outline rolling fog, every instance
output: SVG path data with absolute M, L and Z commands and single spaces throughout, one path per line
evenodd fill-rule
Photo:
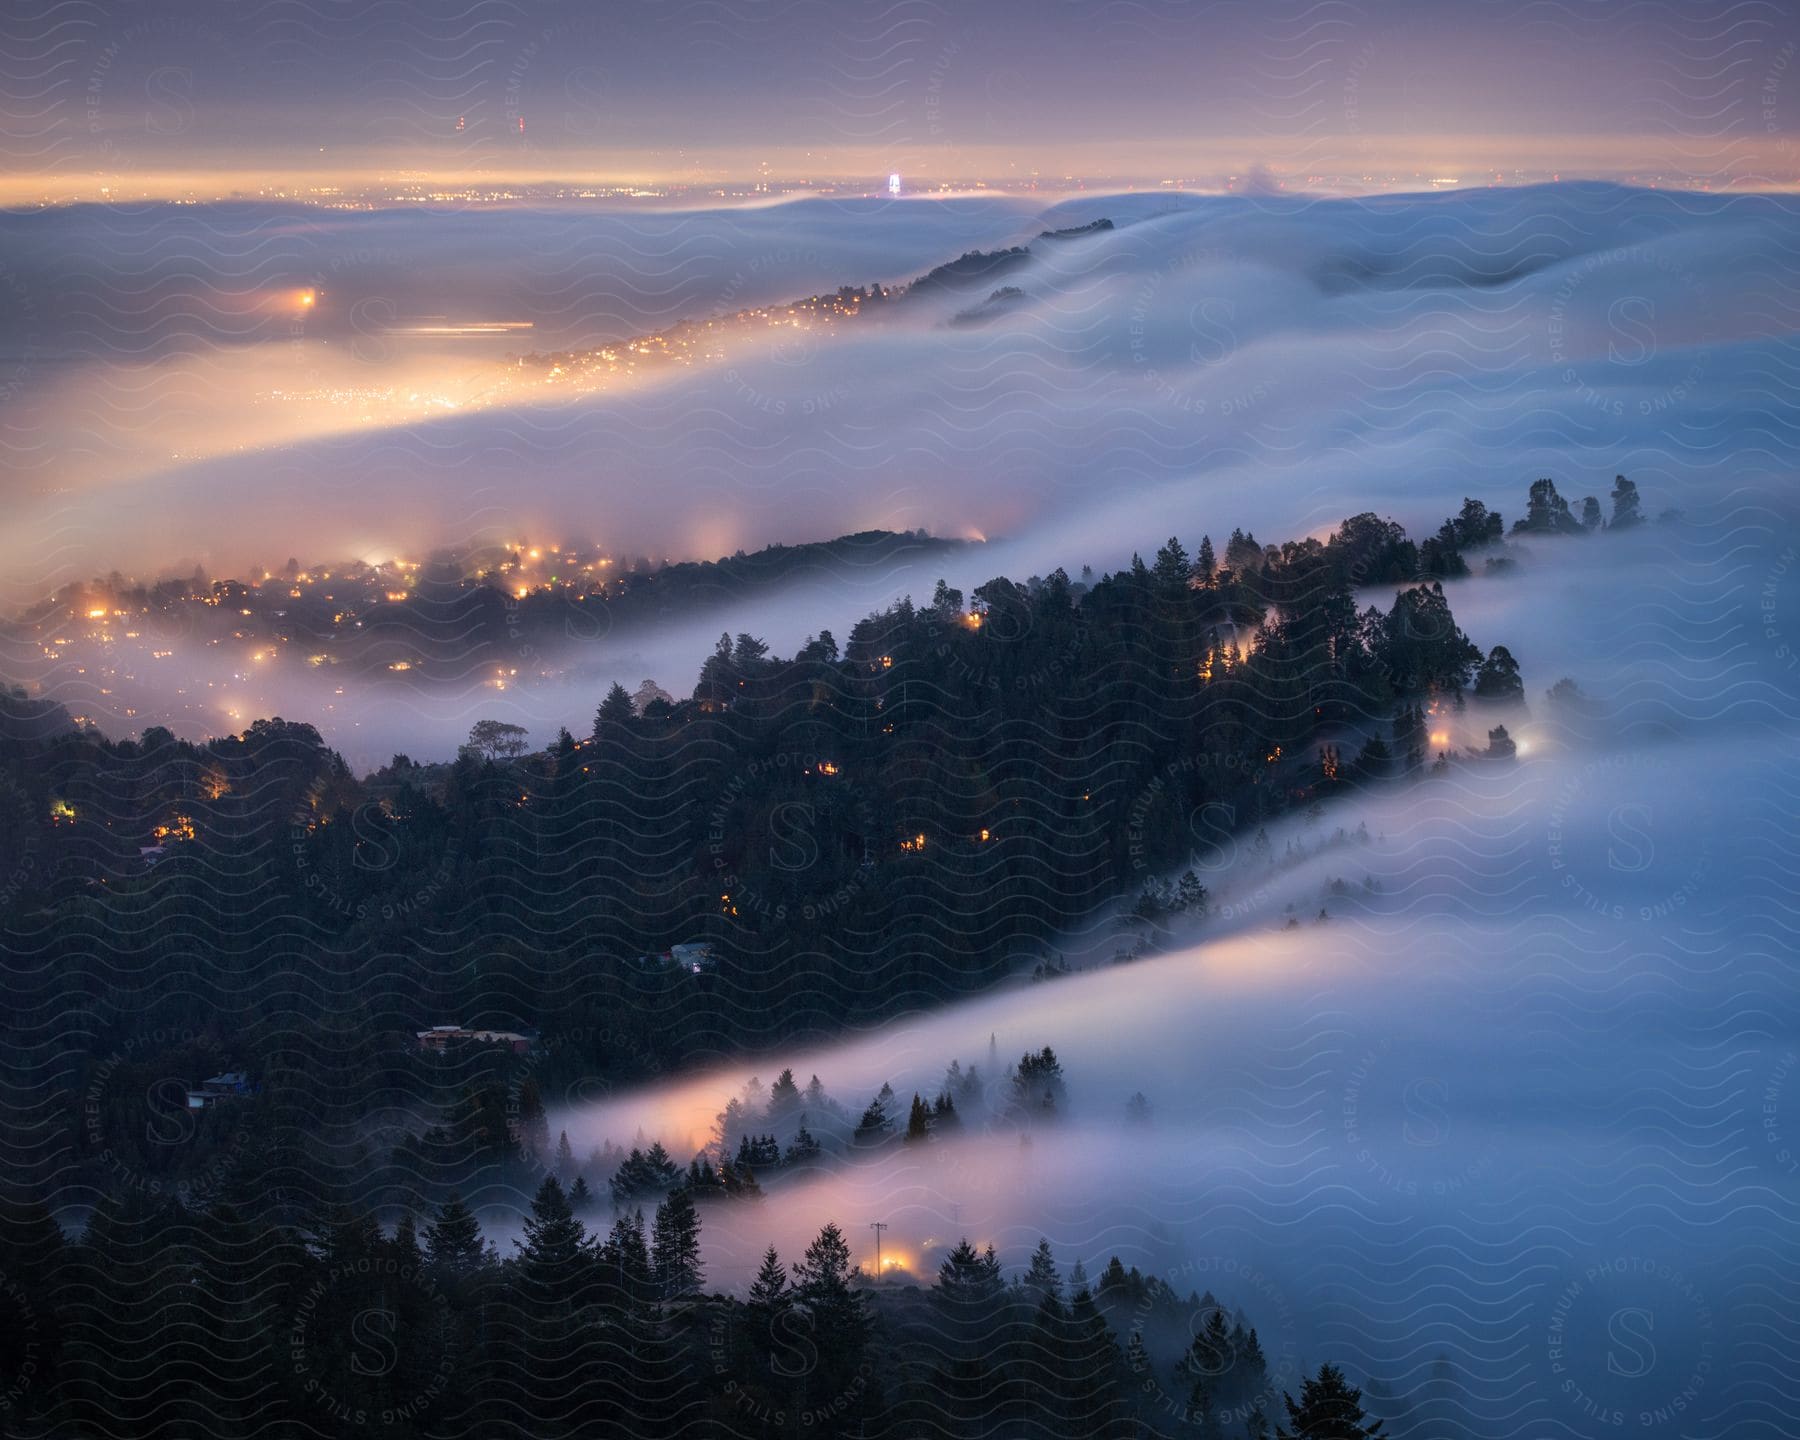
M 848 1122 L 891 1083 L 902 1122 L 912 1092 L 935 1095 L 952 1058 L 986 1076 L 1048 1043 L 1062 1060 L 1070 1092 L 1063 1123 L 1021 1136 L 969 1109 L 965 1136 L 794 1183 L 770 1176 L 765 1204 L 705 1211 L 710 1284 L 741 1288 L 769 1242 L 791 1257 L 826 1219 L 838 1220 L 873 1269 L 872 1220 L 884 1220 L 888 1283 L 929 1282 L 947 1247 L 966 1234 L 1021 1271 L 1040 1235 L 1094 1276 L 1111 1255 L 1248 1312 L 1281 1378 L 1331 1357 L 1431 1411 L 1435 1434 L 1775 1433 L 1791 1371 L 1792 1224 L 1800 1197 L 1800 1015 L 1793 965 L 1795 674 L 1784 640 L 1800 612 L 1767 512 L 1747 506 L 1721 527 L 1533 543 L 1519 575 L 1460 583 L 1452 603 L 1478 641 L 1508 643 L 1525 663 L 1529 711 L 1469 709 L 1446 720 L 1450 747 L 1481 746 L 1497 722 L 1522 742 L 1518 765 L 1477 763 L 1273 826 L 1269 864 L 1242 845 L 1194 854 L 1218 912 L 1152 959 L 1104 964 L 1124 935 L 1116 921 L 1070 939 L 1064 953 L 1092 969 L 996 994 L 826 1047 L 747 1057 L 640 1092 L 552 1110 L 577 1148 L 662 1139 L 683 1163 L 749 1080 L 818 1074 Z M 1597 701 L 1576 715 L 1549 706 L 1543 690 L 1569 674 Z M 1141 1090 L 1152 1106 L 1147 1127 L 1127 1122 L 1126 1099 Z
M 610 635 L 576 658 L 580 679 L 454 706 L 338 703 L 300 674 L 231 708 L 322 716 L 331 739 L 362 755 L 446 753 L 475 711 L 527 724 L 541 742 L 563 723 L 579 731 L 612 678 L 687 691 L 711 635 L 748 628 L 785 650 L 822 625 L 842 635 L 860 614 L 903 593 L 928 594 L 940 568 L 965 589 L 995 575 L 1113 567 L 1166 538 L 1249 527 L 1265 542 L 1324 530 L 1348 512 L 1372 508 L 1426 532 L 1470 493 L 1516 517 L 1531 478 L 1550 474 L 1577 501 L 1623 470 L 1641 485 L 1650 514 L 1669 506 L 1720 524 L 1747 498 L 1783 496 L 1795 454 L 1783 389 L 1791 375 L 1794 202 L 1579 185 L 1358 201 L 1166 194 L 1084 197 L 1042 207 L 1001 199 L 804 202 L 726 211 L 517 210 L 443 214 L 333 214 L 249 205 L 8 215 L 15 307 L 7 492 L 16 521 L 0 541 L 9 606 L 112 566 L 145 574 L 390 555 L 502 534 L 597 541 L 621 553 L 704 557 L 878 526 L 989 540 L 961 561 L 721 613 L 665 636 Z M 510 388 L 504 351 L 609 342 L 695 317 L 848 283 L 903 281 L 964 250 L 1033 242 L 1033 260 L 1003 277 L 1023 298 L 955 325 L 992 287 L 913 301 L 882 320 L 734 342 L 721 360 L 646 374 L 579 398 Z M 1058 244 L 1033 236 L 1105 215 L 1118 230 Z M 116 732 L 134 727 L 92 695 L 84 709 Z M 529 331 L 460 333 L 500 322 Z
M 1549 474 L 1576 503 L 1622 472 L 1685 522 L 1581 540 L 1525 542 L 1517 572 L 1448 586 L 1461 626 L 1521 660 L 1530 714 L 1451 716 L 1452 747 L 1479 747 L 1502 720 L 1523 745 L 1518 765 L 1469 765 L 1274 829 L 1275 864 L 1195 849 L 1220 913 L 1157 957 L 1109 968 L 1116 927 L 1071 937 L 1065 953 L 1097 969 L 997 994 L 819 1050 L 724 1059 L 717 1071 L 553 1114 L 578 1147 L 662 1136 L 683 1162 L 749 1077 L 816 1074 L 854 1118 L 881 1084 L 934 1095 L 945 1068 L 1053 1045 L 1069 1081 L 1067 1119 L 1030 1137 L 986 1132 L 772 1193 L 761 1209 L 707 1212 L 710 1282 L 738 1287 L 771 1239 L 789 1256 L 828 1218 L 864 1247 L 881 1218 L 899 1284 L 965 1233 L 1021 1268 L 1039 1234 L 1093 1273 L 1113 1254 L 1246 1310 L 1282 1378 L 1328 1357 L 1414 1398 L 1451 1376 L 1450 1435 L 1779 1434 L 1791 1425 L 1800 1101 L 1792 891 L 1800 625 L 1794 511 L 1794 202 L 1581 186 L 1358 202 L 1150 195 L 1079 199 L 1040 212 L 1013 202 L 804 204 L 719 215 L 476 215 L 412 229 L 409 218 L 189 210 L 166 232 L 137 214 L 7 217 L 8 234 L 32 241 L 14 272 L 62 276 L 75 297 L 38 307 L 8 403 L 9 525 L 0 546 L 9 595 L 31 596 L 94 571 L 413 551 L 492 527 L 600 538 L 624 550 L 700 556 L 887 525 L 990 540 L 950 561 L 596 643 L 579 683 L 337 715 L 304 686 L 244 697 L 314 719 L 351 754 L 445 753 L 476 714 L 584 729 L 607 680 L 652 677 L 683 694 L 720 629 L 759 631 L 780 651 L 910 590 L 1126 560 L 1175 531 L 1191 545 L 1241 525 L 1274 542 L 1372 508 L 1426 534 L 1471 494 L 1517 518 L 1530 480 Z M 982 324 L 947 323 L 988 288 L 805 342 L 788 339 L 600 395 L 367 425 L 326 404 L 263 418 L 247 400 L 287 366 L 318 386 L 481 384 L 498 342 L 408 341 L 382 315 L 532 321 L 545 344 L 616 338 L 674 317 L 846 282 L 903 279 L 955 254 L 1103 215 L 1118 231 L 1047 248 L 1007 279 L 1025 298 Z M 293 329 L 256 297 L 310 283 L 389 304 Z M 1558 713 L 1543 692 L 1567 674 L 1595 703 Z M 1311 853 L 1325 835 L 1362 824 L 1370 840 Z M 1126 1125 L 1126 1099 L 1144 1092 L 1150 1125 Z M 236 397 L 208 434 L 211 394 Z

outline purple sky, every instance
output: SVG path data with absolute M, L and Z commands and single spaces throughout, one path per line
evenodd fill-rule
M 10 202 L 192 192 L 201 197 L 299 180 L 356 185 L 406 172 L 442 179 L 610 178 L 702 182 L 814 178 L 1019 181 L 1031 175 L 1221 185 L 1260 166 L 1293 185 L 1346 179 L 1394 189 L 1449 175 L 1467 184 L 1527 172 L 1741 186 L 1787 186 L 1795 176 L 1797 18 L 1791 8 L 1756 0 L 1631 7 L 1496 0 L 1371 5 L 1315 0 L 1206 4 L 1177 0 L 991 0 L 945 6 L 926 0 L 691 0 L 599 6 L 544 0 L 433 0 L 403 4 L 177 1 L 70 5 L 24 0 L 0 20 L 9 84 L 0 87 L 0 197 Z

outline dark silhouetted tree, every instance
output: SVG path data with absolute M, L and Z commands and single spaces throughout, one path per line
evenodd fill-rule
M 1476 670 L 1473 691 L 1476 696 L 1486 700 L 1511 703 L 1524 701 L 1524 689 L 1517 661 L 1505 646 L 1495 646 Z
M 651 1256 L 652 1269 L 660 1293 L 666 1301 L 687 1298 L 699 1293 L 703 1275 L 700 1245 L 700 1222 L 692 1198 L 685 1188 L 677 1187 L 656 1210 L 652 1229 Z
M 1361 1391 L 1348 1385 L 1341 1369 L 1324 1363 L 1316 1376 L 1303 1381 L 1300 1401 L 1284 1395 L 1288 1418 L 1287 1426 L 1277 1428 L 1278 1440 L 1368 1440 L 1384 1434 L 1382 1421 L 1367 1419 L 1361 1404 Z
M 1611 522 L 1611 529 L 1627 528 L 1641 522 L 1640 499 L 1637 486 L 1622 475 L 1616 475 L 1614 485 L 1610 493 L 1613 510 Z

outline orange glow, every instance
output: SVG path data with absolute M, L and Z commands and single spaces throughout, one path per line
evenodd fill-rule
M 1441 731 L 1433 731 L 1429 736 L 1431 743 L 1439 746 L 1447 744 L 1448 740 L 1448 736 L 1447 732 Z
M 302 309 L 309 309 L 315 306 L 317 301 L 317 293 L 311 289 L 306 289 L 299 292 L 296 304 Z

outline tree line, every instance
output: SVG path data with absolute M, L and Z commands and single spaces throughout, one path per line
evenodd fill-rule
M 73 1242 L 40 1205 L 10 1216 L 0 1235 L 7 1304 L 0 1312 L 0 1386 L 8 1435 L 246 1438 L 362 1434 L 396 1437 L 667 1435 L 774 1437 L 999 1433 L 1027 1437 L 1353 1440 L 1387 1433 L 1340 1368 L 1269 1357 L 1249 1316 L 1210 1294 L 1184 1296 L 1113 1257 L 1092 1283 L 1078 1260 L 1065 1277 L 1047 1240 L 1012 1281 L 994 1251 L 962 1239 L 945 1253 L 931 1285 L 880 1283 L 862 1271 L 840 1226 L 829 1222 L 787 1262 L 770 1246 L 741 1296 L 708 1287 L 698 1210 L 679 1186 L 646 1219 L 640 1209 L 620 1216 L 604 1234 L 589 1231 L 553 1176 L 541 1181 L 519 1234 L 503 1257 L 460 1196 L 384 1231 L 368 1213 L 341 1206 L 294 1212 L 279 1188 L 241 1171 L 204 1210 L 138 1192 L 105 1199 Z
M 43 1105 L 45 1121 L 11 1157 L 16 1184 L 92 1204 L 122 1169 L 173 1187 L 190 1183 L 245 1146 L 348 1177 L 372 1200 L 388 1158 L 364 1125 L 377 1110 L 435 1111 L 469 1154 L 494 1157 L 485 1184 L 516 1186 L 503 1146 L 519 1083 L 502 1056 L 421 1053 L 414 1032 L 446 1021 L 540 1034 L 528 1078 L 547 1093 L 643 1080 L 733 1048 L 815 1036 L 984 987 L 1043 959 L 1044 941 L 1193 858 L 1187 818 L 1204 809 L 1243 833 L 1361 786 L 1397 783 L 1425 762 L 1424 710 L 1472 695 L 1506 704 L 1524 690 L 1509 652 L 1479 647 L 1457 626 L 1442 582 L 1506 543 L 1499 519 L 1474 499 L 1423 545 L 1372 513 L 1350 517 L 1329 536 L 1266 546 L 1242 531 L 1190 551 L 1176 537 L 1116 573 L 996 578 L 966 596 L 941 582 L 928 605 L 905 600 L 779 658 L 755 635 L 725 636 L 682 701 L 608 693 L 588 731 L 530 751 L 503 736 L 442 766 L 395 762 L 359 778 L 308 724 L 276 718 L 197 744 L 155 727 L 120 741 L 71 725 L 51 701 L 0 696 L 0 914 L 16 1003 L 0 1024 L 9 1071 Z M 253 1075 L 256 1095 L 181 1119 L 183 1145 L 144 1141 L 143 1099 L 228 1069 Z M 705 941 L 722 960 L 714 972 L 679 971 L 656 958 L 676 943 Z M 1164 905 L 1202 914 L 1204 896 L 1183 894 Z

